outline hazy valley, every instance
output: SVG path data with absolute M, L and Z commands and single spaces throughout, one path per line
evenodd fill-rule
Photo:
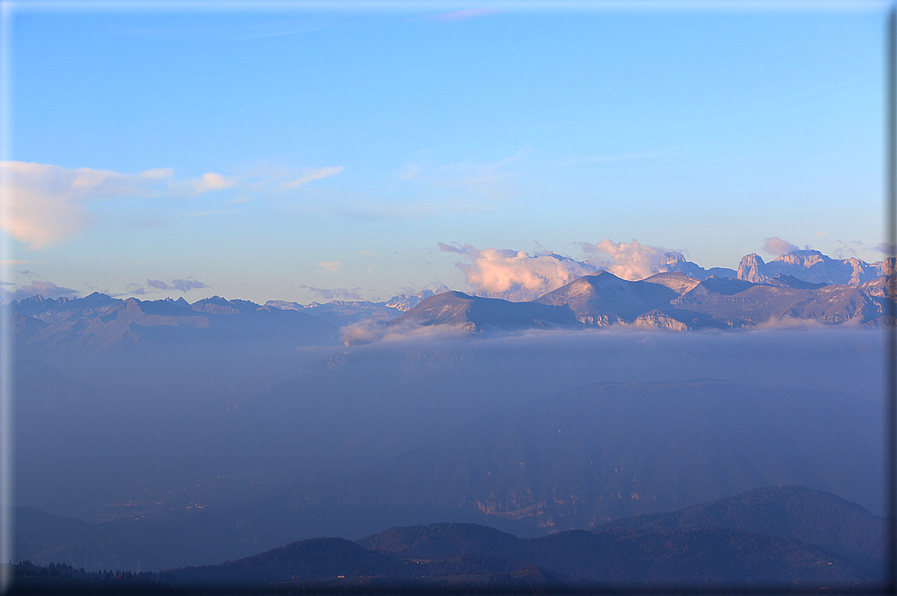
M 630 584 L 636 577 L 687 584 L 792 578 L 800 583 L 876 581 L 887 552 L 875 522 L 845 520 L 850 539 L 833 538 L 820 517 L 792 535 L 772 522 L 738 522 L 750 515 L 712 508 L 672 517 L 660 515 L 765 487 L 799 485 L 848 500 L 873 517 L 885 515 L 885 335 L 894 318 L 890 277 L 853 278 L 834 286 L 795 277 L 793 268 L 757 282 L 731 277 L 694 278 L 673 270 L 633 283 L 604 272 L 578 279 L 533 301 L 517 302 L 451 292 L 397 298 L 389 303 L 259 304 L 216 297 L 195 302 L 122 300 L 96 294 L 79 299 L 27 299 L 16 302 L 16 440 L 17 556 L 39 564 L 54 562 L 95 570 L 156 571 L 241 560 L 298 541 L 336 535 L 387 557 L 398 547 L 382 533 L 393 527 L 456 523 L 475 524 L 510 533 L 501 547 L 459 548 L 469 558 L 410 573 L 400 562 L 369 556 L 361 575 L 443 576 L 461 573 L 512 575 L 532 564 L 541 571 L 525 581 Z M 722 575 L 714 575 L 702 552 L 717 542 L 753 552 Z M 771 564 L 787 549 L 793 562 L 818 558 L 815 547 L 829 554 L 838 573 Z M 575 568 L 560 564 L 569 548 L 583 556 Z M 767 497 L 778 506 L 797 496 L 786 491 Z M 241 578 L 236 563 L 215 577 Z

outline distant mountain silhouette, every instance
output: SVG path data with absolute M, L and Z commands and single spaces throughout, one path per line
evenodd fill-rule
M 880 405 L 836 394 L 755 387 L 719 381 L 696 381 L 679 383 L 593 385 L 491 415 L 435 439 L 395 459 L 332 484 L 329 489 L 297 497 L 332 506 L 333 511 L 368 509 L 399 526 L 421 516 L 421 510 L 445 520 L 481 523 L 523 535 L 535 536 L 546 531 L 596 527 L 608 520 L 643 513 L 670 510 L 771 482 L 800 483 L 841 494 L 881 508 L 881 466 Z
M 32 507 L 16 507 L 15 512 L 16 533 L 15 538 L 15 553 L 19 560 L 25 559 L 44 564 L 55 562 L 94 570 L 106 569 L 136 572 L 150 570 L 158 570 L 161 566 L 161 560 L 153 554 L 122 539 L 105 532 L 102 526 L 73 518 L 52 515 Z
M 798 486 L 764 487 L 674 512 L 627 518 L 602 526 L 593 532 L 567 531 L 540 538 L 524 539 L 483 526 L 459 523 L 394 528 L 358 541 L 366 548 L 407 558 L 433 558 L 472 553 L 529 562 L 569 582 L 593 581 L 630 588 L 636 586 L 749 587 L 839 584 L 853 586 L 884 581 L 880 559 L 874 568 L 856 564 L 857 552 L 844 545 L 859 545 L 864 551 L 882 554 L 888 543 L 882 530 L 884 522 L 861 507 L 830 494 Z M 849 550 L 844 556 L 831 549 Z
M 798 485 L 759 488 L 737 495 L 718 499 L 673 512 L 641 515 L 602 524 L 594 531 L 667 531 L 690 530 L 713 526 L 738 529 L 760 534 L 779 536 L 815 545 L 826 550 L 849 558 L 877 574 L 881 574 L 889 554 L 885 520 L 871 513 L 861 506 L 826 492 L 808 489 Z
M 765 325 L 842 324 L 875 328 L 895 325 L 894 257 L 871 265 L 857 259 L 834 260 L 816 251 L 796 251 L 766 263 L 757 255 L 744 256 L 737 277 L 722 269 L 719 278 L 698 267 L 672 263 L 672 270 L 637 281 L 624 280 L 606 271 L 584 276 L 528 302 L 514 302 L 450 291 L 435 295 L 428 291 L 414 296 L 397 296 L 387 302 L 339 301 L 304 305 L 272 299 L 263 306 L 244 300 L 228 300 L 217 295 L 188 304 L 183 298 L 148 301 L 112 298 L 96 292 L 85 297 L 49 299 L 35 296 L 12 302 L 16 343 L 28 356 L 41 349 L 102 351 L 120 347 L 208 341 L 288 341 L 295 345 L 335 345 L 340 327 L 366 320 L 378 321 L 382 328 L 400 332 L 410 326 L 452 325 L 474 332 L 595 327 L 614 325 L 675 330 L 748 328 Z M 371 340 L 346 338 L 349 344 Z
M 640 281 L 628 281 L 605 271 L 580 278 L 531 302 L 514 302 L 470 296 L 459 292 L 448 292 L 428 298 L 390 324 L 447 325 L 463 326 L 471 331 L 505 330 L 562 327 L 570 328 L 627 325 L 639 328 L 660 328 L 676 330 L 749 328 L 760 325 L 793 324 L 802 321 L 830 324 L 851 323 L 858 326 L 877 327 L 891 324 L 894 304 L 887 292 L 887 278 L 881 277 L 862 284 L 830 286 L 803 281 L 789 275 L 780 274 L 762 284 L 731 278 L 710 277 L 700 280 L 678 273 L 662 273 Z M 572 310 L 572 319 L 566 309 Z
M 338 327 L 303 312 L 283 310 L 242 300 L 228 300 L 216 296 L 189 304 L 182 299 L 172 300 L 143 301 L 133 298 L 122 300 L 96 293 L 80 299 L 43 299 L 38 296 L 13 303 L 17 345 L 24 355 L 37 354 L 39 350 L 86 351 L 101 351 L 115 348 L 160 345 L 200 344 L 208 342 L 246 341 L 289 342 L 295 345 L 324 344 L 337 343 Z
M 882 585 L 881 568 L 873 570 L 831 550 L 833 536 L 841 542 L 834 546 L 860 545 L 870 552 L 882 552 L 886 539 L 880 528 L 884 522 L 856 505 L 833 495 L 796 486 L 760 488 L 674 512 L 623 519 L 590 532 L 575 529 L 525 540 L 487 526 L 465 523 L 436 523 L 425 526 L 395 527 L 354 543 L 340 538 L 307 539 L 244 558 L 215 565 L 170 569 L 157 574 L 164 582 L 173 584 L 224 583 L 234 586 L 294 582 L 348 579 L 339 586 L 355 582 L 398 587 L 433 587 L 466 584 L 569 588 L 701 590 L 717 588 L 767 589 L 872 588 Z M 49 556 L 68 553 L 106 564 L 122 560 L 122 543 L 109 538 L 102 525 L 51 516 L 35 510 L 19 509 L 20 531 L 29 534 L 21 554 L 40 564 Z M 54 552 L 45 545 L 69 543 L 66 550 Z M 755 527 L 753 532 L 735 525 Z
M 816 250 L 798 250 L 779 256 L 768 263 L 754 253 L 742 258 L 738 268 L 737 278 L 755 283 L 765 283 L 779 275 L 789 275 L 799 280 L 816 284 L 833 285 L 860 285 L 894 272 L 894 257 L 871 264 L 857 258 L 833 259 Z
M 461 326 L 478 331 L 494 329 L 499 330 L 511 330 L 533 328 L 547 328 L 576 325 L 576 320 L 569 307 L 527 302 L 511 302 L 504 300 L 472 296 L 459 292 L 451 291 L 426 298 L 409 311 L 390 323 L 391 327 L 410 323 L 420 325 L 431 325 L 444 324 Z

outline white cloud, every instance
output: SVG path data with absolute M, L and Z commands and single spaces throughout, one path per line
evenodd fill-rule
M 28 243 L 31 249 L 39 250 L 58 243 L 89 225 L 94 220 L 86 205 L 91 201 L 116 199 L 127 197 L 176 196 L 180 194 L 198 195 L 209 191 L 229 188 L 237 184 L 238 179 L 210 172 L 196 179 L 179 181 L 173 179 L 173 170 L 169 168 L 150 169 L 138 174 L 130 174 L 87 168 L 74 169 L 48 164 L 5 161 L 0 164 L 5 185 L 5 218 L 2 226 L 14 239 Z
M 765 252 L 777 256 L 789 253 L 800 249 L 796 246 L 778 237 L 770 237 L 765 240 L 764 247 Z
M 473 287 L 478 295 L 515 300 L 529 300 L 560 287 L 584 275 L 593 274 L 599 271 L 597 267 L 550 252 L 532 256 L 522 251 L 491 249 L 481 250 L 469 245 L 462 246 L 439 243 L 440 249 L 449 252 L 464 254 L 467 262 L 456 265 L 465 273 L 467 283 Z
M 15 239 L 29 244 L 32 249 L 41 249 L 59 242 L 88 225 L 93 219 L 85 207 L 85 203 L 92 200 L 118 198 L 125 196 L 147 196 L 157 192 L 155 188 L 158 181 L 170 175 L 170 170 L 149 170 L 140 174 L 133 175 L 87 168 L 72 169 L 54 165 L 9 161 L 0 162 L 0 168 L 4 185 L 4 209 L 3 228 Z
M 328 177 L 334 176 L 344 170 L 344 166 L 330 166 L 308 171 L 298 178 L 284 183 L 283 186 L 284 189 L 294 189 L 308 182 Z
M 508 166 L 523 160 L 530 152 L 529 147 L 523 147 L 514 154 L 490 163 L 460 162 L 438 165 L 426 160 L 407 164 L 399 175 L 402 179 L 441 188 L 457 189 L 461 188 L 493 199 L 500 198 L 507 195 L 516 176 L 515 172 L 508 171 Z
M 334 272 L 338 271 L 341 268 L 342 264 L 340 261 L 329 261 L 323 262 L 316 263 L 321 267 L 329 271 Z
M 582 243 L 584 252 L 603 256 L 587 261 L 592 265 L 600 269 L 606 270 L 621 278 L 629 280 L 641 280 L 657 273 L 676 270 L 676 264 L 685 261 L 684 257 L 680 252 L 642 244 L 635 240 L 630 243 L 615 243 L 607 238 L 599 243 L 595 244 Z
M 237 185 L 238 179 L 234 177 L 226 177 L 220 174 L 214 173 L 205 173 L 202 177 L 195 181 L 195 187 L 193 191 L 194 196 L 210 191 L 223 190 Z
M 237 185 L 241 182 L 241 178 L 234 176 L 227 176 L 214 172 L 210 172 L 198 177 L 182 180 L 175 180 L 168 177 L 169 194 L 176 196 L 186 195 L 193 196 L 198 196 L 208 192 L 225 190 L 233 187 Z M 152 173 L 157 170 L 151 170 Z
M 257 176 L 229 176 L 209 171 L 200 177 L 176 180 L 172 168 L 149 169 L 135 175 L 89 168 L 67 168 L 62 166 L 14 161 L 0 162 L 0 178 L 3 182 L 4 217 L 0 223 L 5 231 L 15 239 L 28 244 L 31 249 L 38 250 L 57 244 L 91 224 L 93 217 L 88 206 L 91 201 L 118 199 L 128 197 L 186 197 L 238 187 L 247 191 L 264 193 L 281 192 L 286 188 L 294 188 L 309 181 L 334 175 L 342 171 L 343 167 L 328 167 L 308 171 L 299 178 L 285 183 L 284 179 L 289 173 L 280 173 Z M 236 202 L 248 201 L 252 195 L 242 195 Z
M 173 169 L 169 168 L 157 168 L 144 171 L 145 172 L 140 173 L 140 176 L 147 179 L 151 179 L 155 180 L 171 178 L 174 176 Z

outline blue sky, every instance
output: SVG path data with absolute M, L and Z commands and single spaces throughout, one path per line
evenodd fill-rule
M 465 290 L 464 254 L 439 249 L 439 244 L 540 253 L 549 250 L 579 261 L 591 258 L 587 248 L 604 240 L 678 251 L 704 267 L 736 267 L 741 255 L 762 251 L 770 236 L 844 258 L 882 259 L 884 173 L 884 34 L 887 3 L 790 10 L 724 7 L 611 10 L 598 2 L 557 11 L 524 4 L 377 4 L 365 11 L 339 4 L 285 4 L 262 11 L 243 5 L 186 10 L 178 3 L 143 6 L 121 2 L 90 10 L 49 8 L 23 1 L 9 11 L 9 126 L 3 176 L 13 188 L 6 201 L 4 282 L 20 288 L 50 283 L 82 295 L 95 290 L 144 298 L 221 296 L 306 302 L 332 297 L 378 299 L 440 285 Z

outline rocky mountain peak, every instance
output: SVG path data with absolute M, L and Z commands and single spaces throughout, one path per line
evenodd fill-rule
M 755 283 L 764 283 L 768 277 L 761 272 L 765 265 L 762 258 L 754 252 L 743 257 L 740 262 L 737 274 L 737 279 L 748 281 Z

